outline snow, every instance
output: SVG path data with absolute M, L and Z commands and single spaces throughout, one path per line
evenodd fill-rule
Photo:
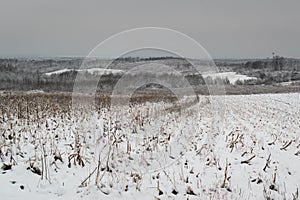
M 25 93 L 30 94 L 35 94 L 44 93 L 44 91 L 42 90 L 30 90 Z
M 122 70 L 112 69 L 96 68 L 90 68 L 88 69 L 78 69 L 74 71 L 81 72 L 87 72 L 91 74 L 100 75 L 113 73 L 111 74 L 121 74 L 125 72 Z M 45 75 L 50 76 L 54 74 L 60 74 L 72 71 L 75 69 L 61 69 L 63 70 L 59 70 L 51 72 L 45 73 Z
M 235 84 L 235 83 L 237 80 L 244 81 L 246 80 L 257 79 L 256 77 L 249 77 L 245 75 L 238 74 L 235 72 L 222 72 L 218 73 L 212 72 L 213 73 L 207 72 L 209 73 L 205 73 L 202 75 L 204 78 L 211 77 L 212 79 L 216 79 L 218 77 L 222 78 L 220 79 L 224 79 L 228 78 L 228 79 L 231 84 Z
M 125 72 L 122 70 L 115 69 L 111 69 L 95 68 L 89 68 L 91 69 L 81 70 L 82 71 L 87 71 L 88 73 L 101 75 L 104 74 L 121 74 Z
M 279 83 L 280 85 L 285 86 L 295 85 L 299 85 L 300 83 L 300 81 L 286 81 L 288 82 L 283 82 Z
M 11 170 L 0 170 L 0 197 L 5 200 L 14 199 L 134 199 L 193 199 L 264 199 L 268 197 L 272 199 L 293 199 L 300 187 L 300 152 L 300 140 L 299 136 L 300 130 L 300 93 L 291 94 L 273 94 L 222 96 L 214 97 L 224 100 L 225 121 L 223 130 L 208 140 L 214 132 L 211 126 L 213 115 L 210 98 L 206 96 L 200 96 L 200 101 L 180 113 L 165 111 L 173 105 L 169 103 L 150 103 L 140 104 L 129 108 L 125 106 L 115 110 L 104 109 L 91 115 L 88 111 L 75 113 L 73 118 L 61 111 L 64 107 L 58 103 L 55 108 L 56 114 L 45 112 L 42 121 L 35 120 L 36 112 L 30 116 L 30 121 L 14 116 L 14 112 L 5 115 L 5 120 L 1 126 L 1 140 L 0 166 L 4 163 L 11 163 L 11 156 L 16 163 Z M 80 144 L 80 154 L 85 164 L 83 168 L 73 159 L 69 168 L 68 159 L 70 155 L 76 154 L 74 143 L 76 136 Z M 42 176 L 34 173 L 28 168 L 32 162 L 42 170 L 42 159 L 45 159 L 46 173 Z M 93 171 L 97 168 L 99 157 L 101 170 L 98 179 Z M 63 162 L 53 159 L 56 153 L 61 153 Z M 228 159 L 227 178 L 223 187 L 226 164 Z M 188 186 L 192 189 L 195 195 L 187 194 Z M 270 161 L 265 169 L 269 154 Z M 163 194 L 159 195 L 158 185 Z M 177 195 L 171 193 L 175 188 Z M 9 139 L 9 135 L 14 135 L 13 139 Z M 241 163 L 249 159 L 249 163 Z M 73 125 L 80 122 L 81 126 Z M 147 147 L 153 149 L 147 152 Z M 22 191 L 21 185 L 25 187 Z
M 45 75 L 50 76 L 54 74 L 60 74 L 68 72 L 73 71 L 73 69 L 60 69 L 62 70 L 58 70 L 51 72 L 45 73 Z

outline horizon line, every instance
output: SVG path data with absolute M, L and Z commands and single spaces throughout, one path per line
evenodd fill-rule
M 0 54 L 0 59 L 44 59 L 44 60 L 49 59 L 85 59 L 86 57 L 87 56 L 77 55 L 68 55 L 48 56 L 1 56 Z M 270 57 L 242 57 L 238 58 L 230 57 L 223 57 L 211 58 L 214 60 L 259 60 L 272 59 L 271 55 Z M 174 56 L 130 56 L 126 57 L 119 57 L 122 58 L 138 58 L 142 59 L 153 58 L 179 58 L 183 59 L 183 58 Z M 92 58 L 96 58 L 100 60 L 108 60 L 117 59 L 119 58 L 100 57 L 90 57 Z M 184 58 L 184 59 L 199 60 L 203 60 L 203 58 Z M 282 56 L 285 58 L 290 59 L 300 59 L 300 58 L 292 57 L 286 57 Z

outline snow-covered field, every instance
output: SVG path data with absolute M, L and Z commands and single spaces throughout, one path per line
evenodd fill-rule
M 90 68 L 88 69 L 77 69 L 74 71 L 81 72 L 85 72 L 96 75 L 111 74 L 121 74 L 125 72 L 122 70 L 112 69 L 96 68 Z M 45 73 L 46 76 L 50 76 L 54 74 L 62 74 L 64 73 L 73 71 L 75 69 L 62 69 L 60 70 L 53 71 L 51 72 Z
M 218 77 L 222 79 L 226 79 L 227 78 L 231 84 L 235 84 L 235 82 L 239 80 L 242 81 L 254 79 L 258 79 L 255 77 L 249 77 L 245 75 L 239 74 L 238 74 L 235 72 L 224 72 L 216 73 L 212 72 L 214 73 L 207 73 L 203 74 L 204 79 L 205 78 L 210 77 L 213 79 L 216 79 Z
M 251 77 L 233 72 L 217 72 L 219 73 L 213 72 L 206 72 L 202 74 L 203 78 L 207 78 L 209 77 L 213 79 L 213 80 L 217 79 L 215 78 L 228 79 L 231 84 L 235 84 L 236 81 L 242 81 L 254 79 L 258 79 L 255 77 Z M 115 69 L 95 68 L 91 68 L 89 69 L 77 69 L 74 71 L 81 72 L 85 72 L 96 75 L 112 74 L 116 75 L 125 73 L 126 72 L 120 69 Z M 175 75 L 177 74 L 173 71 L 169 71 L 165 70 L 159 71 L 161 67 L 159 67 L 157 63 L 152 63 L 148 64 L 147 62 L 147 69 L 143 68 L 143 72 L 148 72 L 150 73 L 155 71 L 156 74 L 163 73 L 173 74 Z M 65 73 L 73 71 L 75 69 L 62 69 L 60 70 L 53 71 L 51 72 L 45 73 L 46 76 L 50 76 L 56 74 L 56 75 Z M 129 72 L 132 74 L 140 73 L 140 68 L 134 68 Z
M 94 112 L 83 109 L 70 115 L 70 106 L 64 98 L 51 102 L 51 98 L 7 97 L 1 99 L 0 160 L 0 198 L 5 200 L 16 199 L 160 199 L 299 199 L 300 177 L 300 93 L 291 94 L 274 94 L 227 96 L 218 96 L 223 99 L 225 112 L 223 129 L 217 133 L 212 127 L 213 113 L 211 109 L 211 100 L 206 96 L 200 96 L 199 101 L 178 113 L 172 103 L 148 103 L 136 105 L 129 108 L 124 107 L 114 111 L 102 108 Z

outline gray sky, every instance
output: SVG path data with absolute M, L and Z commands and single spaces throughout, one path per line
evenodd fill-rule
M 233 0 L 177 1 L 125 1 L 67 0 L 0 0 L 0 57 L 31 56 L 85 56 L 100 42 L 112 35 L 128 29 L 147 26 L 155 26 L 169 28 L 185 33 L 199 42 L 210 54 L 214 58 L 264 58 L 271 55 L 273 51 L 283 56 L 300 58 L 300 0 L 251 0 L 245 1 Z

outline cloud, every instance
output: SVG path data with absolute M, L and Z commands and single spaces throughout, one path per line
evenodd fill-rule
M 283 55 L 293 57 L 300 57 L 298 47 L 300 31 L 299 23 L 300 17 L 298 10 L 300 2 L 291 0 L 285 1 L 278 0 L 252 1 L 243 2 L 235 0 L 221 1 L 140 1 L 86 1 L 66 0 L 62 1 L 54 0 L 28 0 L 24 1 L 10 0 L 0 0 L 0 56 L 42 56 L 85 55 L 100 42 L 104 40 L 111 35 L 132 28 L 147 26 L 155 26 L 175 29 L 192 37 L 200 43 L 216 58 L 224 57 L 239 58 L 263 57 L 270 56 L 271 52 L 275 51 Z

